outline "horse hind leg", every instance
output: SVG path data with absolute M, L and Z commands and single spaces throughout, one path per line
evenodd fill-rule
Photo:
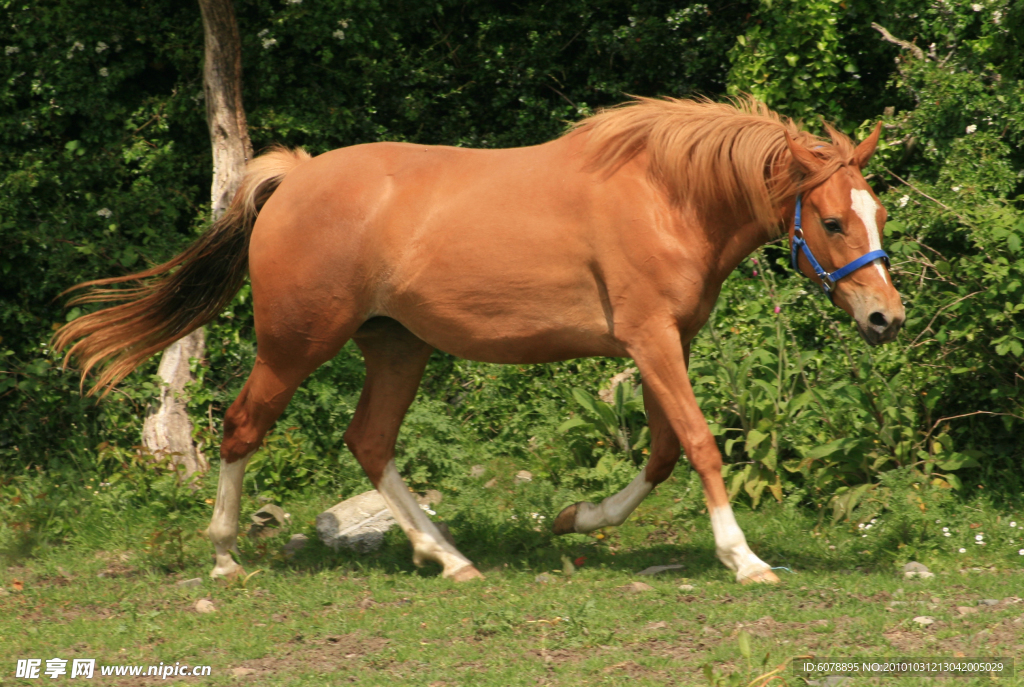
M 443 566 L 443 576 L 460 582 L 482 576 L 467 558 L 446 540 L 412 495 L 396 468 L 393 456 L 398 432 L 403 418 L 415 396 L 432 348 L 395 321 L 383 319 L 370 321 L 359 330 L 354 339 L 363 353 L 367 372 L 363 390 L 354 417 L 345 435 L 346 443 L 408 537 L 414 549 L 414 563 L 419 567 L 431 559 Z
M 296 390 L 309 374 L 334 353 L 329 352 L 307 355 L 296 354 L 301 348 L 298 341 L 281 346 L 258 335 L 260 352 L 248 379 L 241 392 L 225 415 L 223 437 L 221 447 L 221 464 L 215 508 L 207 534 L 215 548 L 215 566 L 210 574 L 213 578 L 224 577 L 229 578 L 244 574 L 244 570 L 232 557 L 231 552 L 238 554 L 236 542 L 238 531 L 240 504 L 245 469 L 250 457 L 259 447 L 265 435 L 284 410 Z M 261 355 L 266 350 L 267 358 Z

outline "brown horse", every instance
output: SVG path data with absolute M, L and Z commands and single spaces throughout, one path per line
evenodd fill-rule
M 707 319 L 727 275 L 753 250 L 793 226 L 798 197 L 802 199 L 803 234 L 821 263 L 834 270 L 879 247 L 886 214 L 860 173 L 876 146 L 881 127 L 855 149 L 847 137 L 830 129 L 831 142 L 817 138 L 753 100 L 721 105 L 707 101 L 638 99 L 583 120 L 564 136 L 540 146 L 506 150 L 479 150 L 381 142 L 344 148 L 312 158 L 301 150 L 276 149 L 253 161 L 229 211 L 185 253 L 146 272 L 80 286 L 136 282 L 134 289 L 96 289 L 77 301 L 121 303 L 77 319 L 60 330 L 54 342 L 81 361 L 84 373 L 100 364 L 99 388 L 117 383 L 144 359 L 214 317 L 250 273 L 258 348 L 253 371 L 225 418 L 218 495 L 209 535 L 216 549 L 215 577 L 241 572 L 233 557 L 244 467 L 303 380 L 353 338 L 365 356 L 367 379 L 345 441 L 413 543 L 415 563 L 434 560 L 456 581 L 481 576 L 469 560 L 444 538 L 411 496 L 393 462 L 395 439 L 433 349 L 490 363 L 539 363 L 588 356 L 630 356 L 640 368 L 652 439 L 650 462 L 626 489 L 598 504 L 569 505 L 555 520 L 555 533 L 584 532 L 623 522 L 655 485 L 668 478 L 683 449 L 703 481 L 719 558 L 744 582 L 778 580 L 750 549 L 733 516 L 721 475 L 722 459 L 686 376 L 690 343 Z M 869 344 L 894 339 L 904 319 L 904 308 L 880 258 L 831 286 L 834 302 L 852 315 Z M 805 258 L 800 269 L 820 283 Z

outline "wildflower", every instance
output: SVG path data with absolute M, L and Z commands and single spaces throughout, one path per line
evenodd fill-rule
M 901 208 L 906 206 L 909 201 L 909 195 L 904 195 L 899 199 L 898 204 Z
M 949 528 L 947 527 L 943 527 L 942 531 L 945 533 L 947 533 L 949 532 Z
M 752 263 L 756 265 L 757 263 L 758 265 L 758 259 L 756 258 L 752 258 Z
M 1002 13 L 1000 10 L 995 10 L 992 15 L 993 23 L 997 24 L 997 25 L 1001 23 Z
M 935 522 L 936 524 L 940 524 L 941 522 L 941 520 L 940 519 L 936 519 Z
M 1018 552 L 1019 555 L 1024 556 L 1024 549 L 1020 549 Z
M 101 53 L 107 50 L 109 47 L 105 42 L 99 41 L 97 44 L 95 49 L 96 53 Z
M 948 531 L 943 533 L 945 537 L 949 537 L 951 536 L 951 532 L 950 534 Z
M 966 549 L 964 548 L 960 548 L 959 551 L 960 554 L 966 553 Z
M 959 186 L 954 186 L 953 188 L 952 186 L 952 191 L 957 192 L 961 189 L 960 188 Z
M 757 276 L 758 275 L 758 271 L 756 270 L 753 271 L 753 276 Z
M 865 524 L 863 523 L 859 523 L 857 528 L 862 530 L 865 528 Z
M 1010 523 L 1010 527 L 1012 528 L 1016 528 L 1017 524 L 1015 521 L 1011 521 Z
M 774 312 L 775 314 L 779 314 L 781 311 L 781 307 L 777 305 L 774 308 Z
M 870 520 L 870 524 L 875 524 L 877 520 L 876 518 L 873 518 Z
M 865 527 L 865 530 L 870 529 L 871 529 L 872 525 L 871 524 L 867 524 Z
M 342 40 L 345 38 L 345 34 L 343 30 L 337 29 L 339 30 L 334 31 L 332 35 L 335 39 Z
M 5 54 L 8 55 L 16 54 L 20 52 L 20 48 L 16 46 L 5 46 Z
M 982 11 L 983 7 L 984 6 L 978 3 L 976 3 L 971 5 L 972 10 L 976 12 L 978 12 Z
M 274 38 L 266 38 L 262 40 L 262 45 L 265 50 L 277 44 L 277 40 Z
M 980 533 L 975 536 L 975 540 L 978 541 L 982 541 L 984 536 L 982 533 Z
M 104 67 L 99 70 L 99 75 L 104 78 L 109 76 L 109 74 L 108 69 Z
M 966 133 L 969 134 L 974 134 L 977 129 L 977 125 L 973 124 L 972 124 L 966 127 Z
M 97 211 L 97 215 L 104 218 L 108 218 L 112 216 L 112 211 L 105 207 Z

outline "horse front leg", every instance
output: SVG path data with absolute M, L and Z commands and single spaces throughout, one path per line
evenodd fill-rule
M 744 584 L 758 582 L 779 582 L 770 567 L 753 553 L 735 519 L 722 476 L 722 457 L 698 404 L 689 380 L 677 327 L 667 326 L 643 336 L 630 346 L 630 351 L 639 368 L 644 381 L 645 399 L 650 394 L 661 414 L 651 414 L 652 433 L 656 422 L 664 422 L 681 442 L 687 456 L 702 481 L 715 539 L 717 557 L 731 570 L 735 571 L 737 581 Z M 660 473 L 657 468 L 652 471 L 651 479 L 667 479 L 663 464 Z

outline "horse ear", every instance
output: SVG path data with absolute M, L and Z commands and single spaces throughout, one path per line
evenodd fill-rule
M 876 149 L 880 135 L 882 123 L 878 122 L 871 135 L 857 146 L 854 152 L 853 159 L 854 164 L 860 169 L 863 169 L 868 163 Z
M 805 174 L 810 174 L 819 169 L 823 163 L 806 148 L 796 143 L 789 134 L 788 132 L 784 132 L 787 145 L 797 167 Z

